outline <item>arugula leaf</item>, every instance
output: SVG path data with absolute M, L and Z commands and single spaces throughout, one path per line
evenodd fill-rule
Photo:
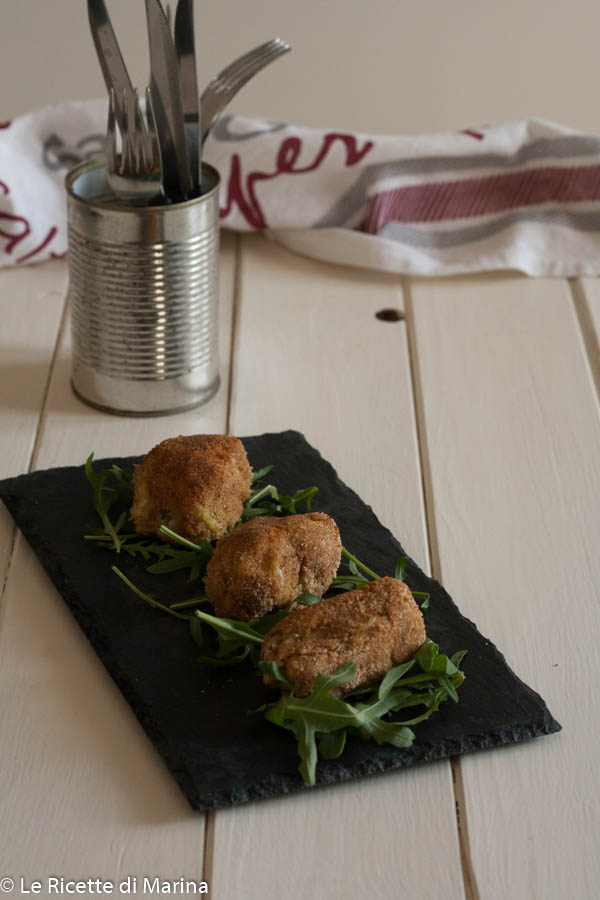
M 399 680 L 415 665 L 416 659 L 414 658 L 406 662 L 395 667 L 388 671 L 379 684 L 377 691 L 377 696 L 379 700 L 385 700 L 391 691 L 396 685 Z
M 274 661 L 267 661 L 261 660 L 258 664 L 258 669 L 263 675 L 266 674 L 278 681 L 287 686 L 291 686 L 289 681 L 281 671 L 278 666 Z
M 278 724 L 281 719 L 287 728 L 294 731 L 297 739 L 300 762 L 299 770 L 306 783 L 312 786 L 315 782 L 318 754 L 316 740 L 317 735 L 328 734 L 349 728 L 357 728 L 363 736 L 373 737 L 378 743 L 388 742 L 401 747 L 409 746 L 414 737 L 410 730 L 394 723 L 381 721 L 380 716 L 388 712 L 389 706 L 386 702 L 353 706 L 342 699 L 331 696 L 331 691 L 354 676 L 356 672 L 356 663 L 346 662 L 329 675 L 317 675 L 313 692 L 306 698 L 296 697 L 292 692 L 269 707 L 269 720 Z M 345 738 L 340 736 L 335 739 L 325 740 L 325 750 L 330 753 L 344 746 Z
M 209 541 L 203 541 L 202 544 L 198 544 L 180 535 L 171 529 L 164 525 L 159 525 L 159 531 L 178 543 L 193 551 L 202 551 L 207 543 L 210 547 L 211 546 Z
M 456 651 L 450 658 L 453 664 L 458 668 L 464 657 L 467 653 L 466 649 L 461 651 Z
M 308 697 L 298 699 L 293 692 L 284 695 L 277 701 L 260 708 L 267 720 L 294 733 L 297 741 L 300 760 L 299 770 L 308 786 L 315 784 L 318 755 L 330 760 L 342 752 L 347 734 L 356 734 L 364 739 L 373 739 L 379 744 L 388 743 L 400 748 L 410 747 L 416 737 L 410 726 L 427 719 L 448 698 L 458 700 L 457 689 L 464 679 L 464 675 L 450 658 L 440 653 L 437 644 L 428 640 L 412 659 L 391 669 L 377 685 L 349 693 L 343 699 L 331 696 L 331 691 L 354 676 L 357 664 L 350 662 L 344 663 L 329 676 L 319 675 L 316 680 L 314 690 Z M 388 714 L 420 706 L 425 708 L 421 714 L 402 721 L 384 719 Z M 465 653 L 461 651 L 453 656 L 459 663 Z
M 104 532 L 111 544 L 111 548 L 119 553 L 123 542 L 117 533 L 125 525 L 126 514 L 119 517 L 115 526 L 109 516 L 109 512 L 114 503 L 119 499 L 123 491 L 124 477 L 123 471 L 116 466 L 106 470 L 95 471 L 93 465 L 94 454 L 92 452 L 86 461 L 85 468 L 85 476 L 92 487 L 94 507 L 104 526 Z M 107 486 L 106 482 L 109 476 L 113 476 L 113 480 L 116 480 L 116 487 Z
M 317 604 L 322 600 L 322 596 L 320 595 L 309 593 L 302 593 L 296 598 L 296 602 L 300 603 L 307 606 L 311 606 Z
M 379 577 L 358 560 L 348 549 L 342 546 L 342 555 L 348 559 L 348 572 L 339 574 L 333 579 L 329 590 L 338 591 L 347 591 L 362 587 Z M 372 577 L 368 578 L 359 570 L 359 566 Z
M 133 497 L 133 473 L 125 471 L 125 470 L 118 466 L 113 464 L 109 470 L 115 478 L 119 487 L 120 493 L 120 498 L 126 502 Z
M 415 658 L 418 663 L 424 672 L 439 672 L 448 675 L 454 675 L 458 671 L 458 667 L 452 660 L 445 655 L 439 653 L 439 646 L 428 638 L 417 652 Z
M 190 582 L 198 579 L 202 573 L 208 561 L 212 555 L 212 548 L 209 543 L 210 552 L 186 551 L 179 550 L 167 555 L 171 557 L 154 563 L 147 568 L 147 571 L 152 574 L 166 574 L 184 569 L 189 568 L 190 572 L 188 579 Z
M 298 513 L 298 504 L 305 503 L 306 511 L 310 511 L 312 498 L 318 493 L 318 487 L 312 486 L 298 490 L 292 495 L 286 495 L 280 494 L 276 486 L 272 484 L 268 484 L 253 491 L 250 497 L 244 504 L 240 523 L 262 516 L 277 516 Z
M 301 503 L 305 504 L 307 513 L 311 511 L 311 505 L 312 499 L 318 492 L 318 488 L 314 486 L 295 491 L 295 494 L 289 497 L 280 497 L 280 501 L 284 510 L 292 514 L 296 514 L 297 512 L 296 506 Z
M 260 668 L 259 651 L 266 633 L 283 618 L 289 614 L 289 610 L 280 610 L 267 614 L 259 619 L 243 622 L 214 616 L 196 609 L 192 620 L 209 625 L 216 633 L 218 641 L 218 647 L 216 658 L 203 657 L 201 661 L 208 662 L 217 659 L 219 665 L 236 665 L 248 657 Z M 191 630 L 194 638 L 197 625 Z M 201 645 L 203 641 L 203 635 L 200 640 Z
M 201 620 L 194 616 L 190 616 L 189 621 L 189 625 L 192 637 L 195 642 L 198 646 L 203 646 L 204 642 L 204 634 Z
M 134 532 L 133 525 L 128 519 L 128 513 L 133 497 L 133 475 L 115 465 L 100 471 L 93 469 L 93 452 L 85 463 L 86 480 L 92 485 L 94 507 L 102 522 L 103 528 L 93 528 L 89 534 L 84 535 L 84 539 L 96 542 L 99 546 L 119 553 L 123 551 L 132 557 L 139 556 L 146 561 L 157 558 L 147 569 L 152 574 L 167 574 L 184 569 L 189 569 L 188 581 L 196 580 L 202 575 L 213 551 L 211 543 L 206 541 L 195 544 L 164 526 L 160 529 L 180 546 L 142 538 Z M 109 513 L 115 505 L 125 506 L 113 523 Z
M 365 574 L 369 576 L 369 579 L 364 579 L 365 582 L 372 580 L 379 580 L 379 576 L 363 563 L 346 548 L 342 546 L 342 553 L 349 561 L 348 567 L 349 567 L 351 573 L 356 577 L 360 577 L 359 569 L 362 569 Z
M 208 603 L 208 599 L 206 597 L 200 596 L 201 597 L 191 598 L 187 600 L 173 602 L 169 604 L 169 609 L 175 609 L 194 608 L 201 605 Z
M 142 591 L 133 584 L 116 566 L 112 566 L 111 569 L 130 589 L 151 606 L 160 609 L 165 612 L 174 617 L 186 620 L 190 618 L 189 616 L 179 613 L 158 601 L 154 595 L 148 594 Z
M 245 661 L 251 652 L 251 648 L 247 645 L 238 653 L 233 653 L 224 658 L 204 656 L 198 657 L 198 661 L 204 664 L 214 667 L 222 667 L 239 665 Z
M 223 626 L 220 636 L 219 652 L 216 657 L 202 656 L 198 658 L 199 662 L 214 666 L 237 665 L 245 661 L 251 651 L 251 645 L 245 636 L 242 643 L 238 643 L 232 631 Z M 214 617 L 205 615 L 192 615 L 189 620 L 189 625 L 192 637 L 198 646 L 204 646 L 204 637 L 203 622 L 209 624 L 214 627 Z M 223 623 L 228 620 L 219 620 Z
M 261 481 L 264 476 L 274 469 L 274 465 L 268 465 L 254 472 L 252 480 L 252 485 L 257 485 Z
M 333 732 L 317 734 L 318 746 L 318 751 L 320 756 L 325 759 L 334 759 L 339 757 L 343 751 L 346 743 L 347 729 L 343 729 Z
M 399 580 L 404 581 L 404 574 L 406 566 L 408 562 L 408 557 L 404 556 L 399 558 L 396 565 L 394 577 Z
M 256 632 L 264 637 L 277 623 L 290 614 L 291 610 L 289 609 L 281 609 L 267 614 L 260 618 L 253 620 L 249 623 Z
M 217 658 L 221 658 L 233 655 L 235 651 L 254 645 L 261 646 L 264 637 L 253 628 L 251 624 L 213 616 L 200 610 L 196 610 L 192 618 L 196 617 L 213 628 L 217 632 L 218 642 Z M 191 636 L 195 638 L 194 631 Z
M 257 501 L 267 497 L 279 502 L 279 495 L 276 487 L 271 484 L 267 484 L 267 485 L 258 490 L 254 491 L 244 505 L 244 510 L 247 512 L 254 506 Z
M 290 613 L 292 609 L 280 609 L 267 614 L 259 618 L 245 622 L 214 616 L 196 609 L 193 619 L 206 624 L 213 628 L 218 638 L 218 647 L 217 656 L 220 665 L 226 665 L 229 659 L 234 666 L 247 657 L 257 663 L 257 667 L 262 671 L 258 650 L 265 636 L 273 627 Z M 171 609 L 183 606 L 183 604 L 172 604 Z M 239 649 L 245 651 L 243 658 L 238 653 Z M 288 682 L 283 676 L 277 680 Z M 197 605 L 199 601 L 195 600 L 192 604 Z M 203 661 L 210 661 L 207 657 Z
M 356 577 L 351 574 L 343 574 L 335 577 L 330 586 L 330 591 L 339 591 L 343 592 L 361 587 L 370 582 L 361 575 Z

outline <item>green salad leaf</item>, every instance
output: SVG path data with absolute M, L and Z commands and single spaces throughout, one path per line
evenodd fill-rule
M 326 759 L 336 758 L 344 749 L 347 734 L 354 734 L 379 744 L 388 743 L 400 748 L 410 747 L 416 737 L 410 727 L 429 717 L 448 697 L 458 703 L 457 689 L 464 679 L 464 673 L 458 669 L 454 660 L 461 661 L 464 651 L 451 659 L 440 653 L 436 644 L 428 639 L 413 659 L 390 670 L 378 684 L 351 693 L 342 698 L 330 695 L 356 674 L 355 662 L 346 662 L 329 675 L 318 675 L 312 693 L 300 699 L 292 691 L 284 692 L 276 702 L 261 706 L 259 711 L 272 723 L 293 732 L 296 737 L 300 762 L 299 770 L 307 785 L 314 785 L 319 754 Z M 390 720 L 388 716 L 403 709 L 416 710 L 423 706 L 424 711 L 405 720 Z M 263 664 L 262 671 L 274 672 Z M 287 682 L 284 674 L 279 673 L 282 681 Z
M 285 495 L 280 493 L 277 487 L 272 484 L 268 484 L 253 491 L 244 505 L 240 523 L 246 522 L 261 516 L 279 516 L 297 513 L 299 504 L 304 504 L 306 512 L 310 512 L 312 499 L 318 492 L 318 487 L 312 486 L 298 490 L 292 495 Z
M 102 470 L 94 470 L 92 453 L 87 459 L 85 469 L 86 478 L 92 487 L 94 507 L 103 527 L 92 527 L 83 539 L 92 541 L 102 548 L 125 553 L 132 557 L 140 557 L 146 561 L 156 560 L 147 569 L 152 574 L 166 574 L 189 568 L 188 581 L 195 580 L 201 576 L 212 553 L 212 545 L 207 540 L 197 545 L 166 529 L 165 531 L 175 543 L 158 542 L 150 538 L 145 539 L 136 534 L 133 525 L 128 517 L 133 498 L 133 475 L 114 465 Z M 117 512 L 115 517 L 110 516 L 113 509 Z
M 93 453 L 91 453 L 86 461 L 85 468 L 86 477 L 92 486 L 94 506 L 103 524 L 102 532 L 109 547 L 119 553 L 124 539 L 119 533 L 125 529 L 127 516 L 127 510 L 121 512 L 114 523 L 108 514 L 114 505 L 124 497 L 132 498 L 132 482 L 124 471 L 116 466 L 96 472 L 93 467 Z
M 273 661 L 267 661 L 261 660 L 258 664 L 258 669 L 263 675 L 267 675 L 284 685 L 291 688 L 291 684 L 286 677 L 281 671 L 278 665 Z

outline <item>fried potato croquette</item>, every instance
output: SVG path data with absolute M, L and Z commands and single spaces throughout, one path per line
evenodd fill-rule
M 208 564 L 205 581 L 207 598 L 218 616 L 245 621 L 259 617 L 276 608 L 288 607 L 301 593 L 323 594 L 335 576 L 341 558 L 341 542 L 338 528 L 334 520 L 324 513 L 316 512 L 285 517 L 261 517 L 242 524 L 218 542 L 214 553 Z
M 252 472 L 243 444 L 237 438 L 225 435 L 191 435 L 166 439 L 152 449 L 134 469 L 134 498 L 130 516 L 139 534 L 153 534 L 163 540 L 169 540 L 158 529 L 162 525 L 193 541 L 218 539 L 234 526 L 241 516 L 244 501 L 251 495 Z
M 262 646 L 261 659 L 274 662 L 291 683 L 296 696 L 306 696 L 312 692 L 318 674 L 332 674 L 342 663 L 353 661 L 358 665 L 355 677 L 332 692 L 336 696 L 378 681 L 392 667 L 410 659 L 426 639 L 423 616 L 407 585 L 395 578 L 384 577 L 357 589 L 326 599 L 315 605 L 296 609 L 267 633 Z M 264 683 L 282 688 L 281 683 L 265 673 Z

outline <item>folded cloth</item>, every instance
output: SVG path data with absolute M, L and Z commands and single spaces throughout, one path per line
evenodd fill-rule
M 514 268 L 532 276 L 600 275 L 600 139 L 537 119 L 444 134 L 417 136 L 370 136 L 329 129 L 313 129 L 225 114 L 212 130 L 203 155 L 221 173 L 221 219 L 223 226 L 242 231 L 261 230 L 294 251 L 325 260 L 413 275 L 439 275 Z M 63 256 L 67 250 L 65 172 L 75 163 L 103 151 L 107 101 L 65 102 L 0 124 L 0 267 Z

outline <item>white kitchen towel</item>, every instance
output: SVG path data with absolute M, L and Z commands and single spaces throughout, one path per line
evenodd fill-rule
M 413 275 L 439 275 L 515 268 L 531 276 L 600 275 L 600 139 L 537 119 L 437 135 L 403 136 L 363 135 L 331 129 L 314 129 L 225 114 L 214 128 L 205 146 L 205 159 L 219 170 L 222 181 L 220 200 L 222 226 L 242 231 L 261 230 L 293 250 L 323 260 Z M 106 122 L 107 101 L 63 102 L 0 124 L 0 267 L 63 256 L 67 252 L 65 174 L 74 163 L 102 152 Z

